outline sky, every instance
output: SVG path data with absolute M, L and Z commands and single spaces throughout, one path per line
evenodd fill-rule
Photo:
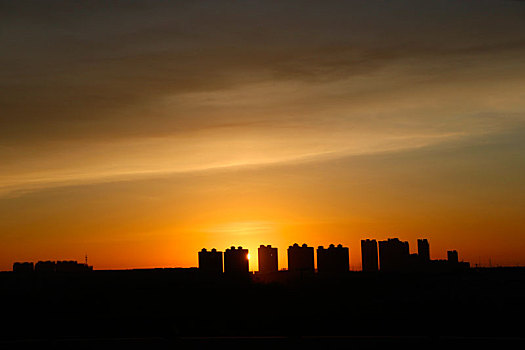
M 525 32 L 525 1 L 193 1 L 189 2 L 123 1 L 1 1 L 0 13 L 0 270 L 10 270 L 14 261 L 84 260 L 85 254 L 95 269 L 197 266 L 197 252 L 203 248 L 223 250 L 233 245 L 251 249 L 250 269 L 257 270 L 256 249 L 261 243 L 279 247 L 279 268 L 287 267 L 286 248 L 294 243 L 316 246 L 342 243 L 350 248 L 351 269 L 360 270 L 360 239 L 397 237 L 408 242 L 415 253 L 417 238 L 428 238 L 432 259 L 446 259 L 446 250 L 457 249 L 461 260 L 482 265 L 525 265 Z

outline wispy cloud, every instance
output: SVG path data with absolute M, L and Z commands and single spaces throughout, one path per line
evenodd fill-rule
M 472 6 L 452 1 L 448 4 L 411 2 L 367 3 L 331 2 L 331 6 L 317 4 L 289 1 L 269 6 L 264 2 L 241 3 L 235 6 L 202 1 L 185 4 L 139 2 L 118 2 L 111 9 L 99 4 L 91 6 L 61 2 L 4 2 L 0 41 L 2 48 L 0 79 L 2 113 L 0 119 L 1 193 L 75 184 L 85 184 L 245 166 L 254 166 L 405 150 L 512 128 L 516 122 L 523 121 L 525 72 L 525 22 L 521 20 L 523 5 L 494 2 Z
M 433 145 L 447 141 L 458 140 L 464 136 L 462 133 L 448 133 L 444 134 L 401 136 L 384 137 L 381 142 L 367 143 L 357 139 L 354 146 L 345 147 L 341 144 L 323 145 L 324 151 L 313 151 L 316 147 L 309 148 L 301 146 L 293 150 L 289 148 L 283 152 L 279 152 L 280 145 L 274 145 L 276 148 L 261 153 L 256 150 L 247 150 L 241 155 L 232 155 L 229 150 L 219 151 L 212 144 L 210 148 L 201 149 L 200 152 L 192 151 L 188 157 L 166 156 L 152 160 L 136 159 L 128 159 L 127 163 L 122 161 L 126 156 L 110 158 L 104 163 L 98 163 L 86 168 L 72 168 L 37 170 L 16 175 L 6 175 L 0 176 L 0 197 L 15 197 L 39 190 L 69 186 L 77 186 L 126 181 L 133 181 L 179 175 L 189 175 L 201 172 L 236 170 L 246 168 L 257 168 L 276 165 L 285 166 L 308 162 L 320 162 L 344 157 L 370 155 L 381 153 L 400 152 Z M 164 142 L 159 142 L 154 148 L 163 149 L 169 146 Z M 201 158 L 198 162 L 193 161 L 194 157 Z M 120 164 L 114 164 L 110 167 L 107 165 L 116 162 Z M 121 161 L 112 161 L 119 158 Z M 150 153 L 156 153 L 150 149 Z

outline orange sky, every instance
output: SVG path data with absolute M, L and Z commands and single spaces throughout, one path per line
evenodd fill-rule
M 417 238 L 429 238 L 432 258 L 445 258 L 447 249 L 458 249 L 460 258 L 475 264 L 525 265 L 525 88 L 525 3 L 493 1 L 477 4 L 463 1 L 360 3 L 338 1 L 306 4 L 293 1 L 270 4 L 258 1 L 220 6 L 213 2 L 193 2 L 189 5 L 140 2 L 116 2 L 114 7 L 34 2 L 8 4 L 2 15 L 0 99 L 0 270 L 10 270 L 14 261 L 84 259 L 85 253 L 96 269 L 113 268 L 197 266 L 197 252 L 204 247 L 223 250 L 232 245 L 250 248 L 252 269 L 256 270 L 256 248 L 262 243 L 279 247 L 280 268 L 286 267 L 286 247 L 296 242 L 313 246 L 343 243 L 350 248 L 351 268 L 360 269 L 360 239 L 397 237 L 409 241 L 414 252 Z

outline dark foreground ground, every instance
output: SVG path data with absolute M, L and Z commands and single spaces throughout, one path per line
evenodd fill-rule
M 28 274 L 0 273 L 0 296 L 2 301 L 0 331 L 0 348 L 127 349 L 227 348 L 260 349 L 266 348 L 287 349 L 303 348 L 312 349 L 340 348 L 369 349 L 403 348 L 416 349 L 461 347 L 523 348 L 525 341 L 525 268 L 492 268 L 440 274 L 367 274 L 355 272 L 337 276 L 299 275 L 291 277 L 281 274 L 273 277 L 280 282 L 265 282 L 246 279 L 215 278 L 203 275 L 194 269 L 173 269 L 114 271 L 96 271 L 72 274 Z

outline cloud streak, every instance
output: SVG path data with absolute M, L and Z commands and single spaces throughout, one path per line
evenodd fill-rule
M 405 151 L 432 146 L 439 143 L 457 141 L 465 136 L 461 133 L 449 133 L 445 134 L 382 137 L 381 142 L 364 142 L 364 140 L 356 140 L 352 148 L 347 141 L 343 144 L 341 140 L 332 143 L 324 142 L 322 150 L 312 151 L 319 146 L 313 145 L 311 152 L 304 144 L 292 150 L 288 146 L 284 152 L 278 150 L 283 149 L 282 145 L 275 141 L 271 148 L 261 152 L 261 146 L 251 149 L 247 147 L 242 155 L 232 156 L 230 149 L 220 150 L 215 147 L 206 148 L 198 150 L 194 149 L 189 150 L 191 157 L 174 156 L 170 154 L 162 154 L 158 157 L 153 159 L 136 158 L 130 159 L 124 154 L 113 154 L 106 160 L 84 168 L 76 167 L 57 169 L 50 167 L 44 167 L 49 170 L 28 172 L 17 175 L 0 176 L 0 197 L 17 197 L 31 192 L 47 189 L 70 186 L 80 186 L 96 184 L 159 178 L 178 175 L 190 176 L 199 173 L 214 171 L 227 171 L 248 168 L 252 169 L 270 166 L 291 166 L 302 163 L 323 162 L 346 157 L 371 155 Z M 171 147 L 168 140 L 155 140 L 148 151 L 152 153 L 158 150 Z M 114 159 L 121 159 L 116 165 Z M 243 144 L 242 140 L 236 142 Z
M 0 41 L 5 52 L 0 61 L 5 70 L 0 71 L 0 103 L 3 112 L 0 118 L 0 185 L 3 191 L 87 183 L 249 165 L 275 164 L 332 157 L 405 150 L 483 134 L 496 133 L 522 123 L 525 97 L 520 87 L 524 86 L 525 22 L 520 20 L 524 5 L 495 2 L 473 5 L 458 1 L 423 4 L 419 2 L 357 3 L 334 1 L 328 5 L 290 1 L 271 6 L 257 1 L 235 5 L 201 1 L 190 4 L 164 4 L 145 2 L 115 2 L 112 8 L 103 3 L 77 4 L 58 2 L 4 2 Z

